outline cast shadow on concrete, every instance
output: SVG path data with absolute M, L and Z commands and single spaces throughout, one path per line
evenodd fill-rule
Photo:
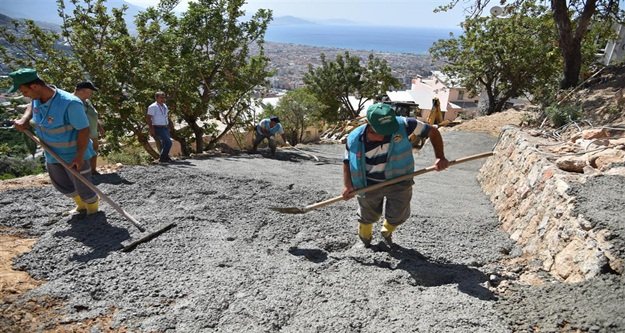
M 278 160 L 288 162 L 293 162 L 298 163 L 304 161 L 312 160 L 313 159 L 301 153 L 286 151 L 279 149 L 276 151 L 275 155 L 272 155 L 269 149 L 259 148 L 256 152 L 242 151 L 234 150 L 227 154 L 223 154 L 220 156 L 212 157 L 208 157 L 210 158 L 230 160 L 249 159 L 255 159 L 262 158 Z
M 106 257 L 110 252 L 119 250 L 123 247 L 122 242 L 131 238 L 127 229 L 113 226 L 107 220 L 105 212 L 99 212 L 90 216 L 80 215 L 74 215 L 68 221 L 70 228 L 66 230 L 57 232 L 53 235 L 56 237 L 72 237 L 89 249 L 88 252 L 82 251 L 78 248 L 76 252 L 82 252 L 79 254 L 75 254 L 69 259 L 73 261 L 86 262 L 94 259 Z
M 278 148 L 275 154 L 273 156 L 269 149 L 259 149 L 255 152 L 244 152 L 237 157 L 258 158 L 259 155 L 267 159 L 271 159 L 288 162 L 300 162 L 310 160 L 311 158 L 303 154 L 292 151 L 288 151 Z
M 319 263 L 327 260 L 328 256 L 326 252 L 320 249 L 306 249 L 294 247 L 290 247 L 288 250 L 289 253 L 296 256 L 303 256 L 308 260 L 315 263 Z
M 163 166 L 190 166 L 193 164 L 187 159 L 175 159 L 177 160 L 172 160 L 168 162 L 162 162 L 156 163 L 156 165 Z
M 451 284 L 457 284 L 460 291 L 474 297 L 484 300 L 493 301 L 498 299 L 488 288 L 481 285 L 489 279 L 485 274 L 478 270 L 461 264 L 430 262 L 427 258 L 417 251 L 412 249 L 408 249 L 395 244 L 389 247 L 382 243 L 372 248 L 375 251 L 382 251 L 387 253 L 400 262 L 396 264 L 385 261 L 365 262 L 358 261 L 364 265 L 374 265 L 379 267 L 393 270 L 400 269 L 409 273 L 414 280 L 415 285 L 426 287 L 433 287 Z
M 92 180 L 94 185 L 97 185 L 105 183 L 108 184 L 117 185 L 121 184 L 128 185 L 134 184 L 134 182 L 129 181 L 120 176 L 119 174 L 115 172 L 116 173 L 111 173 L 96 175 L 92 176 Z

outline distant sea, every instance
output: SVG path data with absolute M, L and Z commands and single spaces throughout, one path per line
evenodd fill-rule
M 433 43 L 440 39 L 448 39 L 451 31 L 456 37 L 463 31 L 459 28 L 445 28 L 401 27 L 388 27 L 349 25 L 307 25 L 284 25 L 270 26 L 265 36 L 266 41 L 307 45 L 325 47 L 329 47 L 382 52 L 398 53 L 427 54 Z

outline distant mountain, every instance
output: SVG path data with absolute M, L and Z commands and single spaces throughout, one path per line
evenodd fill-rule
M 349 26 L 358 25 L 363 25 L 363 23 L 360 23 L 349 20 L 343 19 L 328 19 L 326 20 L 318 21 L 316 22 L 320 24 L 331 25 L 351 25 Z
M 23 18 L 60 25 L 62 21 L 58 14 L 56 0 L 0 0 L 0 13 L 13 18 Z M 143 8 L 130 4 L 122 0 L 108 0 L 105 5 L 109 8 L 120 8 L 124 5 L 128 6 L 125 17 L 130 26 L 134 20 L 134 16 L 140 12 Z M 65 1 L 66 11 L 71 11 L 74 7 L 70 1 Z
M 270 25 L 276 26 L 283 25 L 316 25 L 317 23 L 299 18 L 298 17 L 288 16 L 282 16 L 278 17 L 274 17 Z
M 37 21 L 39 20 L 34 20 L 35 23 L 40 27 L 46 30 L 48 30 L 59 33 L 61 29 L 60 25 L 47 22 Z M 8 26 L 13 27 L 13 21 L 20 21 L 25 20 L 20 18 L 15 18 L 4 15 L 0 13 L 0 26 Z
M 11 17 L 1 14 L 0 15 L 0 26 L 5 26 L 10 24 L 13 19 Z
M 344 19 L 338 19 L 316 20 L 305 19 L 301 18 L 292 16 L 280 16 L 278 17 L 274 17 L 271 23 L 272 26 L 295 25 L 361 25 L 361 23 L 356 23 L 356 22 Z

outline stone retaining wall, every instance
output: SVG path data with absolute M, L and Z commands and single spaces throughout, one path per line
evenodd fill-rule
M 623 274 L 623 260 L 617 257 L 611 252 L 612 246 L 607 240 L 610 236 L 609 230 L 597 229 L 585 218 L 574 213 L 575 198 L 567 193 L 569 184 L 586 180 L 583 175 L 562 171 L 552 162 L 547 159 L 549 155 L 536 149 L 539 139 L 527 134 L 514 127 L 506 127 L 498 144 L 495 149 L 495 155 L 489 158 L 480 170 L 478 180 L 486 194 L 490 196 L 499 217 L 502 227 L 517 244 L 522 251 L 519 262 L 526 265 L 545 270 L 558 279 L 572 283 L 586 280 L 610 269 L 620 274 Z

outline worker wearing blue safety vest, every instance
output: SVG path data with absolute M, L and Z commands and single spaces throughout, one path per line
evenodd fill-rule
M 449 164 L 444 154 L 444 144 L 440 133 L 436 128 L 414 118 L 397 117 L 391 106 L 383 103 L 378 103 L 369 107 L 367 111 L 367 124 L 362 125 L 352 131 L 347 138 L 343 167 L 344 188 L 343 197 L 347 200 L 354 196 L 355 190 L 414 172 L 414 162 L 411 144 L 407 137 L 412 133 L 422 137 L 428 137 L 433 146 L 436 159 L 433 165 L 437 171 L 446 169 Z M 387 244 L 392 244 L 392 234 L 398 226 L 407 220 L 410 215 L 410 203 L 412 195 L 413 180 L 407 180 L 383 187 L 378 190 L 358 195 L 359 211 L 359 224 L 358 231 L 359 237 L 366 247 L 370 247 L 373 236 L 373 224 L 377 222 L 384 212 L 385 217 L 381 230 L 381 235 Z
M 70 93 L 49 85 L 40 78 L 34 69 L 23 68 L 9 74 L 13 81 L 13 85 L 9 92 L 20 91 L 24 96 L 32 99 L 31 105 L 26 110 L 22 117 L 14 122 L 15 128 L 21 131 L 27 130 L 31 124 L 35 127 L 36 135 L 51 148 L 50 149 L 72 168 L 91 182 L 91 171 L 90 160 L 95 154 L 90 137 L 89 123 L 82 100 Z M 74 200 L 76 204 L 75 212 L 93 214 L 97 212 L 99 200 L 97 194 L 70 172 L 49 153 L 45 153 L 46 167 L 52 183 L 58 191 Z

